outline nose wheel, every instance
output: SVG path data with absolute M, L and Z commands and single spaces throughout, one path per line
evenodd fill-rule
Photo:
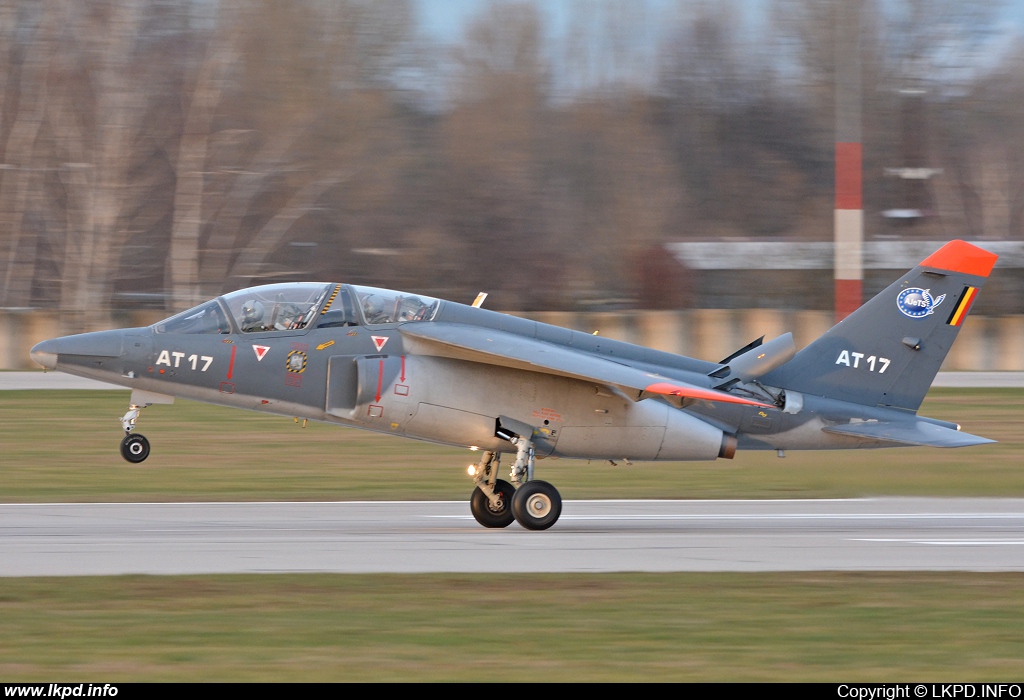
M 122 441 L 120 447 L 120 451 L 123 458 L 130 463 L 141 463 L 150 455 L 150 444 L 147 438 L 140 434 L 128 434 Z

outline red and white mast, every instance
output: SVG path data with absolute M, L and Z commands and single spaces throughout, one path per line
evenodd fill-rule
M 836 114 L 834 248 L 835 320 L 840 321 L 859 307 L 862 300 L 863 272 L 863 238 L 861 92 L 860 42 L 861 30 L 861 0 L 842 0 L 836 3 Z

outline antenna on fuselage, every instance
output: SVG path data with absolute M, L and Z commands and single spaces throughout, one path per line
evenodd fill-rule
M 480 308 L 487 297 L 488 293 L 484 292 L 480 292 L 475 299 L 472 304 L 473 307 Z

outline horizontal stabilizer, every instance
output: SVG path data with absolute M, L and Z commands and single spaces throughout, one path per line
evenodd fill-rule
M 653 396 L 671 397 L 678 400 L 691 399 L 765 407 L 769 404 L 685 382 L 618 363 L 590 353 L 492 329 L 451 323 L 417 323 L 400 326 L 406 348 L 418 354 L 431 355 L 574 378 L 616 388 L 635 402 Z
M 948 448 L 970 446 L 991 443 L 996 441 L 923 421 L 866 421 L 823 428 L 823 432 L 845 435 L 867 439 L 885 441 L 905 445 L 924 446 Z

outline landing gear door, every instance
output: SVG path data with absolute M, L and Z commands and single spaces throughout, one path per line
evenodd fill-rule
M 553 452 L 558 436 L 558 429 L 546 427 L 535 427 L 529 424 L 518 421 L 507 416 L 499 416 L 497 420 L 496 436 L 507 440 L 506 435 L 512 434 L 530 439 L 534 443 L 535 453 L 539 456 L 548 456 Z

